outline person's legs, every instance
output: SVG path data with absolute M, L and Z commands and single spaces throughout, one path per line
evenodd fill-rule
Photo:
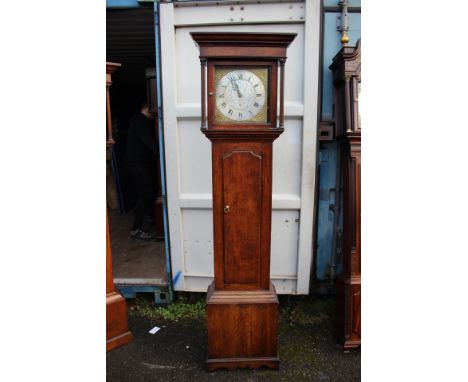
M 152 202 L 152 195 L 151 186 L 147 184 L 141 183 L 137 189 L 138 195 L 138 200 L 136 206 L 135 205 L 133 230 L 138 229 L 142 229 L 143 227 L 144 219 L 147 212 L 151 206 Z
M 142 231 L 145 215 L 151 207 L 154 197 L 154 187 L 152 183 L 152 178 L 150 166 L 143 164 L 140 165 L 134 165 L 128 169 L 138 195 L 138 199 L 134 211 L 134 223 L 132 229 L 132 236 L 135 237 L 147 239 L 151 239 L 155 236 Z

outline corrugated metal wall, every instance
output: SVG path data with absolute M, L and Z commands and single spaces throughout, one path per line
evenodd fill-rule
M 154 21 L 153 7 L 141 7 L 134 9 L 111 9 L 107 11 L 106 28 L 107 39 L 106 56 L 108 61 L 118 62 L 122 64 L 122 70 L 131 71 L 143 71 L 148 64 L 154 64 L 155 60 Z

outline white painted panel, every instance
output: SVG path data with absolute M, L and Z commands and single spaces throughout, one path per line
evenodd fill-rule
M 161 58 L 163 71 L 162 82 L 164 122 L 164 134 L 166 173 L 166 181 L 171 260 L 172 271 L 175 290 L 186 290 L 185 279 L 183 275 L 184 266 L 183 262 L 182 235 L 181 218 L 179 204 L 180 185 L 179 184 L 179 150 L 178 128 L 176 115 L 177 93 L 174 85 L 177 81 L 176 72 L 176 59 L 174 43 L 175 39 L 174 19 L 173 4 L 161 3 L 160 10 L 161 48 L 162 53 Z
M 212 209 L 212 193 L 206 194 L 185 193 L 181 195 L 179 201 L 180 208 L 193 208 Z
M 185 193 L 180 195 L 179 202 L 179 208 L 206 209 L 212 209 L 212 194 L 201 194 Z M 299 210 L 301 205 L 301 201 L 299 196 L 291 194 L 273 194 L 272 207 L 273 210 L 289 210 L 294 209 Z
M 297 254 L 298 246 L 298 240 L 299 224 L 298 220 L 299 216 L 299 210 L 292 211 L 285 210 L 281 211 L 273 211 L 272 222 L 270 273 L 272 277 L 279 278 L 285 278 L 282 276 L 297 276 L 297 256 L 291 256 L 291 254 Z
M 211 142 L 200 132 L 200 120 L 179 120 L 178 125 L 179 146 L 183 149 L 180 152 L 180 189 L 181 193 L 193 193 L 212 194 L 211 149 Z
M 308 288 L 312 258 L 312 241 L 317 117 L 319 32 L 320 28 L 319 0 L 309 0 L 304 11 L 305 3 L 274 3 L 250 4 L 243 14 L 264 20 L 269 19 L 270 24 L 259 23 L 252 25 L 225 23 L 219 12 L 221 6 L 214 5 L 174 7 L 173 3 L 161 3 L 161 39 L 163 70 L 163 95 L 169 219 L 173 275 L 178 278 L 175 290 L 204 291 L 212 280 L 213 268 L 212 237 L 211 150 L 210 143 L 200 131 L 200 74 L 199 53 L 189 33 L 193 31 L 272 32 L 298 33 L 289 50 L 286 64 L 285 111 L 286 116 L 285 131 L 274 143 L 273 166 L 273 194 L 271 274 L 278 293 L 308 293 Z M 288 12 L 297 12 L 304 14 L 306 24 L 302 23 L 300 17 L 292 23 Z M 234 5 L 237 13 L 239 7 Z
M 176 13 L 175 22 L 177 26 L 200 24 L 206 24 L 210 25 L 219 24 L 250 23 L 269 23 L 273 22 L 277 23 L 304 22 L 304 3 L 290 2 L 292 3 L 275 4 L 272 7 L 271 4 L 231 4 L 227 5 L 223 4 L 214 4 L 214 6 L 204 6 L 202 5 L 194 7 L 182 6 L 176 7 Z M 268 5 L 268 11 L 265 11 L 265 5 Z
M 297 35 L 287 50 L 287 60 L 285 66 L 285 103 L 298 103 L 303 104 L 303 98 L 304 82 L 303 73 L 305 69 L 304 66 L 304 34 L 305 28 L 304 24 L 299 24 L 297 25 L 275 25 L 272 31 L 276 31 L 278 33 L 297 33 Z
M 207 276 L 213 276 L 214 272 L 213 253 L 213 245 L 212 210 L 194 209 L 182 209 L 183 239 L 183 251 L 185 267 L 184 274 L 197 274 Z
M 280 294 L 294 294 L 297 289 L 297 280 L 293 279 L 278 279 L 272 278 L 271 280 L 275 287 L 277 293 Z
M 298 279 L 296 293 L 304 294 L 308 292 L 313 255 L 313 217 L 315 198 L 316 176 L 315 178 L 316 160 L 318 116 L 318 91 L 319 65 L 318 54 L 320 46 L 320 0 L 308 0 L 306 4 L 306 19 L 304 49 L 304 70 L 303 75 L 304 105 L 308 105 L 304 109 L 302 145 L 301 184 L 301 206 L 298 259 Z
M 178 105 L 194 103 L 200 106 L 201 98 L 201 80 L 199 54 L 199 49 L 196 45 L 190 34 L 191 31 L 199 30 L 210 31 L 210 28 L 198 29 L 200 28 L 176 28 L 175 42 L 177 61 L 177 82 L 173 85 L 177 85 L 178 100 Z M 200 108 L 198 108 L 198 121 L 200 117 Z
M 186 275 L 185 279 L 185 283 L 187 287 L 187 290 L 201 292 L 206 292 L 208 287 L 211 283 L 213 281 L 213 277 L 209 277 L 202 275 Z
M 178 105 L 195 104 L 200 105 L 200 85 L 201 81 L 199 55 L 199 51 L 189 32 L 218 32 L 232 32 L 297 33 L 297 36 L 288 48 L 288 57 L 285 67 L 285 105 L 291 108 L 298 105 L 303 106 L 303 82 L 304 60 L 304 24 L 276 24 L 272 25 L 247 25 L 225 26 L 198 27 L 198 26 L 178 28 L 176 30 L 177 80 Z
M 200 119 L 200 102 L 198 99 L 198 103 L 178 103 L 176 109 L 176 115 L 178 119 Z M 295 102 L 285 101 L 285 107 L 284 105 L 285 113 L 285 118 L 302 117 L 304 113 L 304 109 L 303 104 L 299 102 Z
M 186 275 L 185 280 L 186 290 L 197 292 L 206 292 L 208 287 L 211 283 L 213 281 L 213 277 L 208 277 L 201 275 Z M 293 278 L 285 278 L 277 279 L 272 276 L 271 280 L 275 287 L 278 294 L 289 294 L 296 290 L 297 280 Z
M 210 142 L 200 132 L 200 66 L 198 56 L 199 52 L 190 34 L 191 31 L 226 31 L 227 27 L 216 27 L 176 28 L 177 75 L 177 93 L 178 97 L 177 110 L 183 117 L 199 116 L 194 118 L 178 118 L 178 123 L 181 152 L 180 184 L 182 193 L 211 193 L 211 153 Z M 274 144 L 274 162 L 273 193 L 278 194 L 283 193 L 293 195 L 300 200 L 302 114 L 300 118 L 287 118 L 285 122 L 285 131 Z M 303 111 L 302 101 L 303 93 L 302 74 L 304 69 L 303 64 L 303 43 L 304 25 L 295 25 L 259 25 L 251 26 L 241 25 L 228 28 L 232 31 L 279 32 L 297 33 L 298 35 L 288 49 L 288 58 L 286 68 L 285 100 L 292 112 Z
M 285 131 L 273 142 L 273 193 L 275 196 L 283 194 L 288 194 L 293 195 L 300 199 L 301 178 L 302 142 L 302 119 L 293 119 L 285 120 Z

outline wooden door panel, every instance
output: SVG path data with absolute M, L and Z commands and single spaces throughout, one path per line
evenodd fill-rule
M 224 237 L 224 280 L 226 284 L 259 284 L 261 240 L 261 206 L 262 184 L 262 157 L 252 151 L 232 151 L 224 155 L 222 163 L 223 171 L 223 201 L 224 213 L 223 217 Z

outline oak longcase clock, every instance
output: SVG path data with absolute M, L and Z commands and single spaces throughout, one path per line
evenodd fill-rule
M 296 35 L 292 34 L 230 33 L 191 33 L 200 49 L 201 73 L 201 130 L 212 143 L 214 254 L 214 280 L 207 292 L 208 369 L 247 367 L 254 368 L 262 366 L 278 369 L 279 361 L 277 350 L 278 310 L 278 299 L 270 277 L 271 206 L 272 192 L 272 143 L 283 132 L 284 118 L 284 68 L 287 48 Z M 278 93 L 279 97 L 279 120 L 277 116 Z

